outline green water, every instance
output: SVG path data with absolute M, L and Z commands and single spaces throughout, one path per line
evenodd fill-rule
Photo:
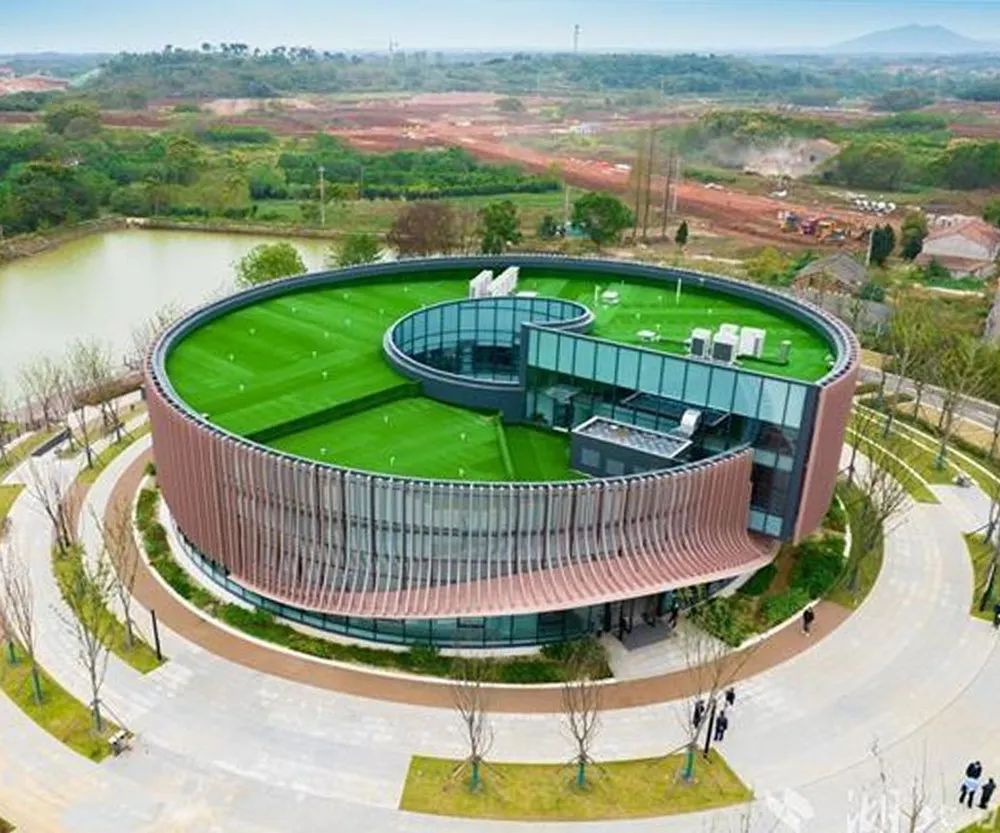
M 0 266 L 0 376 L 12 388 L 19 368 L 39 356 L 61 357 L 75 339 L 96 337 L 109 342 L 117 357 L 128 351 L 131 331 L 164 305 L 177 304 L 184 310 L 232 289 L 234 262 L 254 246 L 273 239 L 239 234 L 128 230 L 87 237 L 39 255 Z M 328 242 L 308 239 L 294 241 L 310 270 L 320 269 Z

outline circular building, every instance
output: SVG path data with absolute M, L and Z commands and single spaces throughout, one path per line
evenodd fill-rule
M 226 588 L 267 611 L 313 627 L 376 641 L 464 646 L 528 645 L 561 640 L 664 614 L 678 588 L 695 588 L 703 596 L 769 562 L 779 542 L 799 539 L 817 527 L 830 502 L 858 367 L 857 340 L 842 323 L 814 307 L 764 288 L 706 274 L 611 261 L 514 255 L 413 260 L 319 273 L 263 285 L 207 305 L 175 323 L 149 356 L 146 385 L 159 483 L 177 531 L 195 565 Z

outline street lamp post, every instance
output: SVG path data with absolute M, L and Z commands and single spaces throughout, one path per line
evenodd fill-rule
M 325 166 L 321 164 L 318 168 L 319 174 L 319 188 L 320 216 L 321 226 L 325 226 L 326 212 L 325 189 Z

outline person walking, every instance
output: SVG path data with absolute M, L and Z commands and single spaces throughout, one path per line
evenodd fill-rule
M 675 598 L 672 602 L 669 612 L 668 619 L 668 625 L 671 632 L 675 632 L 679 621 L 680 607 L 679 603 Z
M 982 765 L 980 761 L 972 761 L 966 768 L 965 773 L 966 777 L 973 778 L 980 778 L 982 774 Z
M 1000 600 L 994 605 L 993 612 L 993 626 L 995 630 L 1000 630 Z
M 988 808 L 989 805 L 996 788 L 996 783 L 991 776 L 982 787 L 980 795 L 980 799 L 979 808 L 984 810 Z
M 703 699 L 698 699 L 695 703 L 693 711 L 692 724 L 695 729 L 699 728 L 704 717 L 705 709 L 705 704 Z
M 811 605 L 803 611 L 802 618 L 802 630 L 803 634 L 808 636 L 811 635 L 811 627 L 815 619 L 815 613 Z
M 969 809 L 973 808 L 973 803 L 975 795 L 979 788 L 979 781 L 978 777 L 967 774 L 961 784 L 959 802 L 960 805 L 965 804 Z
M 736 697 L 735 691 L 734 687 L 731 686 L 726 689 L 724 697 L 725 697 L 726 708 L 730 708 L 734 705 Z
M 714 741 L 717 743 L 722 741 L 728 728 L 729 722 L 725 709 L 716 718 L 714 737 Z

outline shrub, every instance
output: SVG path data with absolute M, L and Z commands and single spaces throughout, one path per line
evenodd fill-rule
M 801 587 L 793 587 L 785 591 L 764 599 L 760 607 L 760 616 L 762 627 L 766 630 L 790 618 L 807 605 L 810 601 L 809 593 Z
M 777 574 L 777 569 L 774 564 L 768 564 L 758 570 L 754 574 L 741 588 L 740 592 L 748 596 L 758 597 L 764 594 L 769 588 Z
M 845 510 L 839 501 L 834 499 L 831 503 L 821 525 L 827 529 L 842 533 L 845 532 L 847 525 L 847 519 Z
M 753 602 L 748 598 L 738 595 L 725 598 L 715 598 L 692 609 L 691 615 L 695 622 L 709 633 L 732 647 L 738 646 L 756 632 L 752 614 Z
M 156 466 L 153 461 L 149 461 L 144 468 L 144 472 L 145 476 L 150 477 L 156 477 Z

